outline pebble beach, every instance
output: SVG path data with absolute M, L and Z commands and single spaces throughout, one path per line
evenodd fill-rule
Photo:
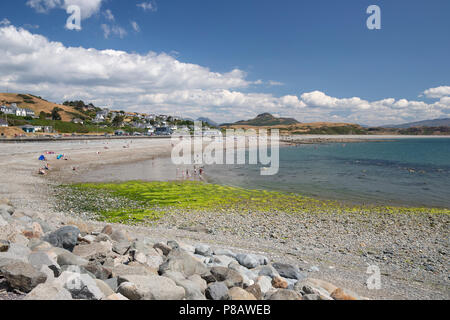
M 121 224 L 99 221 L 91 213 L 62 206 L 58 186 L 88 180 L 91 171 L 126 163 L 131 166 L 145 160 L 155 159 L 156 171 L 164 172 L 164 160 L 170 161 L 171 139 L 131 139 L 127 140 L 113 140 L 13 143 L 0 143 L 0 192 L 1 204 L 0 237 L 2 248 L 0 255 L 0 299 L 177 299 L 197 300 L 208 299 L 285 299 L 299 300 L 352 299 L 449 299 L 449 213 L 423 210 L 412 213 L 392 213 L 376 210 L 342 211 L 326 210 L 313 212 L 298 210 L 294 213 L 272 208 L 269 212 L 229 210 L 170 210 L 152 224 Z M 88 284 L 89 292 L 79 293 L 67 286 L 68 279 L 74 274 L 71 265 L 87 271 L 78 277 Z M 367 272 L 369 266 L 377 266 L 380 270 L 381 288 L 369 289 L 366 282 L 370 276 Z M 46 175 L 38 174 L 43 162 L 37 159 L 46 152 L 50 169 Z M 55 160 L 58 154 L 64 154 L 66 159 Z M 25 278 L 31 279 L 25 284 L 16 280 Z M 98 201 L 114 201 L 106 196 Z

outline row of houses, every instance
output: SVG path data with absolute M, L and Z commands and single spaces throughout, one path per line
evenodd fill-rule
M 7 115 L 12 115 L 24 117 L 30 116 L 28 117 L 34 117 L 36 116 L 34 111 L 30 109 L 24 108 L 20 108 L 17 106 L 18 105 L 14 103 L 9 106 L 9 107 L 5 105 L 0 106 L 0 112 Z
M 29 125 L 25 125 L 21 127 L 24 132 L 29 133 L 43 132 L 44 133 L 53 133 L 54 131 L 52 126 L 37 126 Z

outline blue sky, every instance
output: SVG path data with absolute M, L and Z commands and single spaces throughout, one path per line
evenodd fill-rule
M 403 0 L 392 1 L 360 0 L 336 1 L 314 0 L 297 1 L 291 0 L 269 1 L 265 0 L 227 1 L 195 0 L 134 1 L 126 0 L 1 0 L 0 5 L 0 20 L 5 28 L 15 28 L 2 35 L 8 39 L 28 36 L 23 32 L 44 36 L 48 43 L 60 42 L 64 49 L 74 47 L 86 49 L 125 51 L 126 61 L 119 59 L 113 64 L 124 64 L 113 75 L 100 73 L 74 79 L 85 71 L 87 61 L 69 62 L 74 75 L 66 81 L 48 80 L 41 76 L 29 77 L 14 74 L 24 69 L 36 70 L 29 62 L 14 63 L 15 68 L 0 65 L 0 74 L 8 74 L 9 78 L 0 80 L 0 85 L 32 91 L 58 101 L 77 96 L 104 105 L 132 110 L 183 113 L 187 116 L 208 116 L 219 122 L 248 118 L 265 111 L 284 116 L 294 116 L 301 121 L 353 121 L 366 124 L 395 123 L 448 116 L 450 112 L 450 62 L 449 20 L 450 0 L 421 1 Z M 82 9 L 81 31 L 71 31 L 64 27 L 68 16 L 63 7 L 68 4 L 79 4 Z M 367 7 L 376 3 L 381 9 L 381 30 L 370 30 L 366 27 Z M 140 66 L 159 79 L 139 73 L 138 91 L 131 90 L 134 80 L 128 73 L 136 73 L 135 69 L 123 69 L 144 57 L 148 61 Z M 124 97 L 125 82 L 137 99 Z M 179 63 L 199 67 L 200 71 L 189 67 L 178 69 Z M 73 55 L 61 53 L 61 60 L 73 59 Z M 98 96 L 88 90 L 99 85 Z M 89 87 L 84 90 L 81 81 L 88 79 Z M 47 69 L 61 70 L 59 65 L 50 65 Z M 116 87 L 115 91 L 102 90 L 104 86 Z M 218 83 L 217 74 L 228 81 Z M 116 75 L 122 71 L 125 79 Z M 158 84 L 161 77 L 168 80 Z M 156 57 L 147 57 L 151 51 Z M 174 78 L 168 78 L 172 69 Z M 132 22 L 139 27 L 133 30 Z

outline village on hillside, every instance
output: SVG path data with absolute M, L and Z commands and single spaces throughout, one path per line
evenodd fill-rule
M 0 99 L 0 134 L 4 137 L 8 136 L 19 137 L 32 135 L 37 136 L 54 136 L 60 134 L 66 136 L 84 135 L 123 136 L 165 136 L 170 135 L 175 131 L 183 131 L 190 132 L 194 130 L 194 121 L 190 119 L 184 119 L 180 116 L 149 113 L 144 113 L 120 111 L 97 107 L 92 104 L 81 101 L 66 101 L 61 105 L 53 104 L 41 98 L 31 95 L 15 94 L 8 94 L 8 99 Z M 202 122 L 204 131 L 213 130 L 208 123 Z M 11 102 L 11 98 L 18 101 Z

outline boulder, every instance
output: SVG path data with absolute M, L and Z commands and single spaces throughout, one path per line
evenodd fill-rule
M 290 264 L 277 263 L 273 263 L 273 266 L 279 274 L 281 276 L 285 278 L 301 280 L 306 279 L 307 275 L 303 273 L 301 273 L 298 267 Z
M 122 241 L 120 242 L 115 242 L 113 245 L 112 250 L 117 253 L 117 254 L 124 255 L 129 251 L 130 247 L 130 243 L 127 241 Z
M 51 270 L 52 270 L 54 277 L 58 277 L 59 276 L 61 272 L 61 268 L 60 266 L 54 258 L 47 253 L 42 251 L 40 252 L 36 252 L 32 253 L 28 256 L 28 260 L 30 264 L 38 270 L 39 270 L 43 267 L 41 266 L 46 266 Z
M 72 300 L 72 296 L 69 291 L 64 288 L 61 284 L 54 282 L 50 283 L 46 282 L 38 285 L 23 299 L 26 300 L 44 300 L 48 301 L 63 300 Z
M 113 232 L 113 227 L 111 225 L 107 225 L 102 229 L 101 233 L 105 234 L 110 236 Z
M 110 286 L 103 281 L 99 279 L 95 279 L 95 282 L 97 286 L 101 291 L 105 297 L 112 295 L 116 292 L 112 290 Z
M 159 273 L 162 274 L 167 271 L 178 271 L 184 274 L 185 278 L 195 274 L 202 275 L 208 273 L 206 266 L 186 252 L 181 249 L 173 249 L 167 257 L 167 259 L 159 268 Z
M 219 266 L 228 267 L 230 263 L 235 262 L 236 264 L 236 260 L 234 258 L 224 255 L 220 255 L 216 256 L 212 256 L 209 261 L 208 266 Z
M 272 288 L 272 280 L 270 277 L 266 276 L 261 276 L 256 279 L 256 284 L 259 285 L 260 288 L 262 293 L 265 294 L 271 290 Z
M 240 273 L 240 274 L 243 278 L 243 284 L 244 288 L 249 286 L 253 284 L 257 277 L 257 274 L 243 266 L 234 261 L 228 265 L 228 268 L 236 271 Z
M 355 293 L 351 292 L 348 290 L 340 288 L 338 288 L 331 293 L 331 298 L 335 300 L 360 300 L 360 297 Z
M 129 275 L 119 276 L 119 283 L 126 282 L 130 282 L 136 285 L 138 291 L 145 293 L 143 299 L 168 300 L 182 300 L 185 296 L 185 289 L 179 286 L 171 279 L 161 276 L 155 276 L 157 275 L 149 276 Z M 126 295 L 119 291 L 121 293 L 125 296 Z
M 88 271 L 95 276 L 95 278 L 102 280 L 105 280 L 111 277 L 113 271 L 109 268 L 105 267 L 100 263 L 95 261 L 90 261 L 84 268 Z
M 57 254 L 57 262 L 61 267 L 67 265 L 85 266 L 88 265 L 89 261 L 83 258 L 73 254 L 72 253 L 67 251 L 59 254 Z M 50 252 L 52 251 L 51 249 Z
M 204 256 L 210 256 L 212 255 L 212 251 L 210 247 L 206 245 L 202 244 L 198 244 L 200 245 L 195 246 L 195 254 L 201 255 Z
M 234 259 L 236 258 L 236 254 L 233 252 L 227 249 L 223 249 L 219 248 L 214 250 L 214 255 L 219 256 L 226 256 L 230 257 Z
M 204 293 L 208 286 L 206 281 L 199 276 L 200 275 L 195 274 L 191 276 L 187 278 L 187 279 L 196 283 L 200 288 L 202 293 Z
M 120 242 L 129 241 L 129 238 L 125 231 L 121 230 L 114 230 L 110 236 L 112 240 L 117 241 L 115 242 Z
M 73 250 L 73 253 L 78 256 L 88 260 L 94 259 L 97 257 L 106 257 L 110 255 L 112 251 L 112 247 L 111 243 L 107 242 L 96 242 L 91 244 L 79 245 L 75 246 Z
M 172 248 L 165 244 L 161 242 L 154 244 L 154 248 L 157 249 L 161 250 L 166 257 L 170 252 L 172 249 Z
M 307 300 L 314 301 L 321 300 L 320 296 L 317 294 L 306 294 L 302 296 L 302 300 Z
M 264 296 L 259 285 L 260 284 L 253 284 L 245 289 L 246 291 L 250 293 L 258 300 L 262 300 L 263 296 Z
M 228 287 L 223 283 L 221 282 L 212 282 L 207 288 L 205 292 L 206 298 L 210 300 L 228 300 L 230 299 Z
M 104 296 L 103 292 L 99 288 L 95 280 L 87 274 L 67 271 L 65 271 L 54 281 L 61 285 L 71 293 L 73 299 L 84 300 L 101 300 Z
M 236 260 L 243 266 L 247 268 L 255 268 L 260 265 L 264 265 L 268 263 L 268 259 L 266 257 L 258 255 L 250 254 L 237 254 L 236 256 Z
M 145 292 L 141 291 L 137 286 L 136 284 L 129 282 L 124 282 L 119 285 L 117 292 L 125 297 L 130 300 L 141 300 L 145 297 Z
M 210 269 L 211 274 L 213 275 L 217 282 L 223 282 L 228 288 L 237 287 L 242 287 L 243 285 L 243 277 L 236 271 L 235 270 L 224 267 L 214 267 Z
M 43 238 L 44 241 L 49 242 L 52 246 L 63 248 L 67 250 L 72 251 L 76 245 L 80 231 L 77 227 L 71 226 L 65 226 L 53 232 L 46 234 Z
M 44 251 L 48 250 L 52 248 L 52 245 L 49 243 L 45 241 L 38 239 L 30 239 L 30 240 L 27 246 L 31 251 L 35 252 L 40 251 Z
M 30 229 L 26 230 L 25 229 L 22 233 L 26 238 L 31 239 L 40 239 L 44 234 L 44 232 L 40 224 L 36 222 L 33 222 Z
M 185 289 L 185 299 L 188 300 L 204 300 L 206 299 L 202 292 L 202 286 L 193 281 L 184 278 L 184 275 L 179 272 L 169 271 L 165 273 L 164 272 L 163 276 L 173 280 L 175 284 Z
M 288 282 L 284 279 L 280 277 L 276 277 L 272 279 L 272 285 L 274 288 L 283 289 L 287 289 L 288 287 Z
M 115 278 L 121 276 L 130 274 L 144 276 L 156 275 L 159 273 L 156 269 L 140 265 L 137 266 L 121 264 L 111 268 L 111 277 Z
M 259 266 L 254 269 L 251 270 L 255 272 L 259 275 L 257 276 L 267 276 L 271 278 L 273 278 L 279 276 L 281 276 L 280 275 L 276 269 L 271 265 L 267 265 L 263 266 Z
M 302 296 L 296 292 L 292 290 L 284 289 L 280 289 L 269 295 L 268 300 L 302 300 Z
M 229 288 L 229 292 L 230 300 L 256 300 L 255 296 L 254 295 L 239 287 L 234 287 L 230 289 Z
M 46 274 L 39 271 L 34 268 L 31 264 L 19 261 L 17 261 L 0 267 L 0 273 L 6 280 L 9 286 L 20 291 L 27 293 L 31 291 L 38 285 L 45 282 L 47 278 Z
M 117 292 L 118 286 L 118 279 L 116 276 L 115 278 L 111 278 L 104 280 L 103 281 L 115 292 Z
M 125 300 L 130 300 L 121 294 L 119 293 L 115 293 L 109 296 L 102 300 L 112 300 L 116 301 Z

